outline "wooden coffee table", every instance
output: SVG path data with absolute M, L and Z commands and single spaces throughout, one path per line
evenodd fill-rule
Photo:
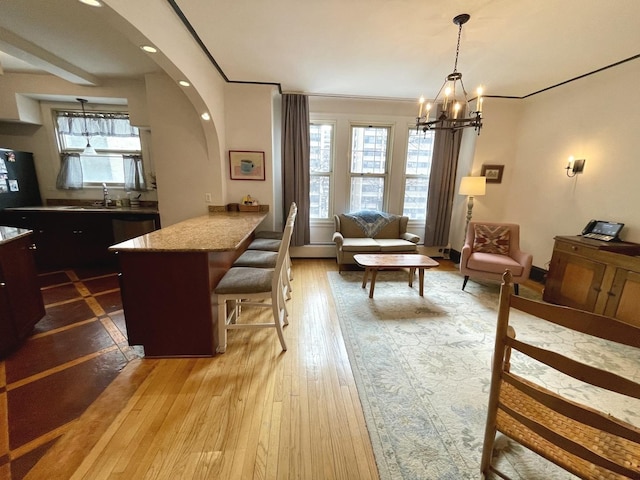
M 415 270 L 418 269 L 419 273 L 419 286 L 420 296 L 423 296 L 424 290 L 424 269 L 439 266 L 438 262 L 427 256 L 418 254 L 357 254 L 353 256 L 357 264 L 365 268 L 364 276 L 362 284 L 362 288 L 366 288 L 367 280 L 371 272 L 371 281 L 370 285 L 369 298 L 373 298 L 376 278 L 378 270 L 385 269 L 409 268 L 409 287 L 412 287 Z

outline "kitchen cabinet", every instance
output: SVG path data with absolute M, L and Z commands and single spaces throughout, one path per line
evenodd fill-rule
M 555 244 L 544 290 L 543 299 L 547 302 L 564 305 L 613 317 L 640 327 L 640 245 L 626 242 L 604 242 L 577 236 L 555 237 Z
M 1 226 L 0 232 L 0 357 L 4 357 L 18 346 L 20 342 L 30 334 L 34 326 L 45 314 L 44 304 L 39 286 L 33 252 L 34 252 L 33 238 L 29 230 Z
M 101 265 L 116 265 L 114 254 L 108 251 L 109 246 L 123 239 L 119 233 L 117 239 L 114 233 L 114 224 L 131 223 L 141 223 L 150 231 L 159 228 L 159 214 L 154 211 L 132 211 L 128 209 L 102 209 L 62 207 L 25 208 L 5 209 L 0 214 L 0 223 L 32 230 L 37 249 L 35 255 L 37 268 L 41 271 L 69 267 L 77 267 Z

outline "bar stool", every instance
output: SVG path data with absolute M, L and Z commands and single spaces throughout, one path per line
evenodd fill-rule
M 275 268 L 277 257 L 277 251 L 282 243 L 282 239 L 278 240 L 272 239 L 260 239 L 265 241 L 258 244 L 266 249 L 251 249 L 251 245 L 232 265 L 235 267 L 269 268 Z M 283 277 L 283 291 L 285 298 L 290 299 L 292 290 L 291 283 L 292 278 L 291 263 L 289 252 L 289 244 L 287 244 L 287 249 L 284 268 L 286 273 Z M 293 203 L 286 222 L 295 225 L 295 221 L 297 214 L 297 207 Z M 277 245 L 276 251 L 270 250 Z
M 287 349 L 282 329 L 288 323 L 282 286 L 284 273 L 284 267 L 293 228 L 294 219 L 290 219 L 285 228 L 280 248 L 277 253 L 276 268 L 233 267 L 228 270 L 215 288 L 214 292 L 217 296 L 218 322 L 218 343 L 217 352 L 222 353 L 226 352 L 228 330 L 246 328 L 250 329 L 275 328 L 283 350 Z M 273 322 L 257 323 L 241 323 L 239 316 L 240 307 L 254 307 L 271 308 Z

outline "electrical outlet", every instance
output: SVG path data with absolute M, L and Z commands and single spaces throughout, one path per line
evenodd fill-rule
M 207 203 L 211 203 L 212 202 L 212 198 L 211 193 L 205 193 L 205 200 Z

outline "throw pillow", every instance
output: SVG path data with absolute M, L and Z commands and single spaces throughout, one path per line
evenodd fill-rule
M 473 251 L 478 252 L 508 255 L 509 251 L 510 237 L 510 231 L 508 227 L 504 226 L 495 226 L 476 224 L 474 228 L 475 239 L 474 237 Z

